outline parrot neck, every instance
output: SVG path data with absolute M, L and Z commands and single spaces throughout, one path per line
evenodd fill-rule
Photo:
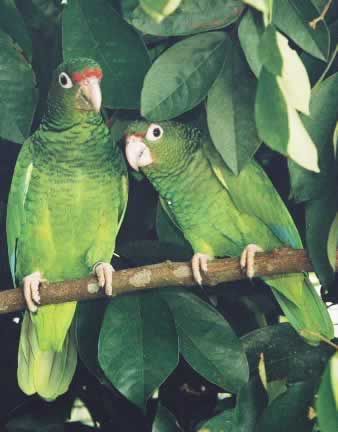
M 210 166 L 204 155 L 203 157 L 202 149 L 199 148 L 192 153 L 178 164 L 172 167 L 170 171 L 162 172 L 148 169 L 144 169 L 144 172 L 161 196 L 166 200 L 176 204 L 180 207 L 177 198 L 181 197 L 184 202 L 184 197 L 189 195 L 193 191 L 197 191 L 199 195 L 206 198 L 208 193 L 208 185 L 205 179 L 208 178 L 206 174 L 210 170 Z
M 113 153 L 117 150 L 117 146 L 113 144 L 110 133 L 101 116 L 97 115 L 87 116 L 86 121 L 81 121 L 70 126 L 61 128 L 61 125 L 56 128 L 56 123 L 48 121 L 48 117 L 42 122 L 39 128 L 32 137 L 36 153 L 42 162 L 59 164 L 63 163 L 75 170 L 79 167 L 82 169 L 84 165 L 89 169 L 97 169 L 98 165 L 104 166 L 108 160 L 107 155 L 114 157 Z

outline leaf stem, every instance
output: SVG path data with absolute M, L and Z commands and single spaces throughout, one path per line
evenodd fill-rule
M 306 336 L 306 334 L 311 335 L 316 337 L 324 343 L 325 343 L 332 347 L 337 351 L 338 351 L 338 345 L 333 342 L 325 337 L 319 333 L 305 329 L 303 329 L 300 333 L 301 335 Z
M 320 15 L 316 18 L 309 22 L 309 26 L 314 30 L 316 30 L 316 28 L 317 24 L 321 21 L 324 21 L 326 14 L 327 14 L 330 7 L 333 2 L 333 0 L 329 0 L 325 6 L 323 10 Z
M 338 46 L 336 46 L 328 63 L 322 74 L 316 83 L 316 85 L 320 84 L 323 80 L 330 69 L 334 61 L 338 51 Z

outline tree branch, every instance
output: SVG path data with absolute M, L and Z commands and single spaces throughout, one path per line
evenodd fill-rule
M 192 275 L 190 262 L 173 262 L 167 261 L 163 263 L 117 271 L 113 278 L 113 292 L 115 296 L 127 293 L 169 286 L 188 287 L 195 285 Z M 296 250 L 282 247 L 271 252 L 259 253 L 255 256 L 255 276 L 269 276 L 281 274 L 309 271 L 314 270 L 305 250 Z M 99 290 L 96 278 L 92 276 L 84 279 L 54 283 L 42 283 L 40 288 L 41 298 L 41 305 L 60 303 L 69 301 L 92 300 L 105 297 L 103 290 Z M 238 258 L 212 260 L 208 265 L 208 273 L 203 280 L 204 286 L 214 286 L 220 283 L 246 279 L 240 267 Z M 22 288 L 18 288 L 0 292 L 0 315 L 25 309 L 25 303 Z M 338 268 L 338 251 L 337 249 L 336 262 L 336 268 Z

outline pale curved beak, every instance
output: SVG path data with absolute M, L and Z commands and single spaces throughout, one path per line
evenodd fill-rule
M 134 135 L 126 136 L 126 146 L 125 151 L 127 160 L 129 164 L 135 171 L 139 171 L 140 168 L 151 164 L 153 161 L 150 150 L 140 137 Z
M 99 79 L 95 77 L 90 77 L 85 79 L 80 82 L 80 93 L 83 104 L 83 109 L 89 110 L 93 110 L 98 113 L 100 112 L 102 101 L 102 96 Z

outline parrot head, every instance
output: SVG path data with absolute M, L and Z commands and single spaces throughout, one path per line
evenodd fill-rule
M 87 113 L 92 112 L 99 113 L 101 106 L 102 98 L 100 85 L 103 75 L 102 69 L 96 61 L 88 58 L 75 58 L 66 61 L 58 66 L 54 73 L 48 99 L 48 103 L 47 112 L 52 116 L 62 117 L 62 112 L 65 116 L 76 113 Z
M 131 167 L 137 171 L 142 170 L 146 175 L 153 172 L 162 173 L 168 173 L 173 168 L 183 167 L 187 162 L 197 146 L 199 141 L 200 133 L 198 130 L 176 122 L 171 121 L 156 123 L 149 123 L 141 121 L 137 121 L 129 125 L 126 134 L 126 157 Z

